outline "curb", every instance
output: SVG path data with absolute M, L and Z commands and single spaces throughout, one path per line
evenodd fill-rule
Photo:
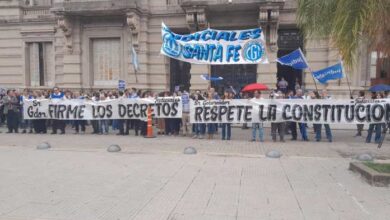
M 385 187 L 390 185 L 390 174 L 388 174 L 380 173 L 368 167 L 362 163 L 358 162 L 351 162 L 349 168 L 349 170 L 361 174 L 362 177 L 371 185 L 381 187 Z

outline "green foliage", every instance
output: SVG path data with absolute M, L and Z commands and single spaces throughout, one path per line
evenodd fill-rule
M 359 44 L 363 41 L 368 43 L 370 50 L 381 52 L 382 56 L 388 56 L 390 53 L 390 0 L 298 0 L 297 15 L 297 22 L 306 37 L 323 38 L 329 38 L 331 42 L 339 51 L 344 62 L 348 67 L 352 67 L 356 60 Z
M 386 163 L 377 163 L 369 162 L 365 162 L 364 164 L 374 170 L 381 173 L 390 173 L 390 164 Z

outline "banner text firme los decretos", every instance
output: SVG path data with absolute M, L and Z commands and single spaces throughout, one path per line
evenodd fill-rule
M 88 100 L 75 99 L 67 100 L 51 100 L 47 99 L 43 100 L 33 100 L 25 101 L 24 106 L 24 119 L 50 119 L 73 120 L 88 120 L 111 119 L 137 119 L 146 120 L 148 107 L 150 106 L 153 111 L 153 117 L 160 118 L 178 118 L 182 117 L 182 105 L 181 98 L 175 97 L 163 97 L 165 98 L 147 99 L 118 99 L 96 102 Z

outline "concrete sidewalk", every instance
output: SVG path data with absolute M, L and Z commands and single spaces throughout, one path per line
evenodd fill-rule
M 374 144 L 365 144 L 360 140 L 349 136 L 348 132 L 337 132 L 335 142 L 304 142 L 298 141 L 282 143 L 264 142 L 249 142 L 244 137 L 248 130 L 233 130 L 236 140 L 230 141 L 193 139 L 188 137 L 171 137 L 163 136 L 153 139 L 145 139 L 141 137 L 106 135 L 56 135 L 0 134 L 0 220 L 28 220 L 32 219 L 47 220 L 78 220 L 101 219 L 113 220 L 134 219 L 222 219 L 359 219 L 387 219 L 390 214 L 390 188 L 372 187 L 357 175 L 347 170 L 349 163 L 356 154 L 363 152 L 369 152 L 381 158 L 390 158 L 390 152 L 388 143 L 378 150 Z M 263 156 L 269 149 L 279 149 L 283 154 L 282 159 L 270 159 Z M 124 151 L 117 153 L 108 153 L 105 148 L 112 143 L 120 145 Z M 185 155 L 181 153 L 185 146 L 195 146 L 198 150 L 198 155 Z M 54 148 L 48 150 L 36 150 L 36 145 L 44 141 L 50 142 Z
M 44 220 L 65 219 L 74 220 L 105 219 L 109 220 L 116 219 L 256 219 L 386 219 L 390 214 L 390 192 L 388 188 L 379 188 L 370 186 L 354 174 L 347 170 L 349 160 L 341 158 L 289 157 L 278 159 L 199 155 L 188 155 L 169 153 L 108 153 L 103 150 L 87 152 L 69 150 L 59 150 L 39 151 L 32 148 L 10 147 L 0 147 L 0 219 L 37 219 Z

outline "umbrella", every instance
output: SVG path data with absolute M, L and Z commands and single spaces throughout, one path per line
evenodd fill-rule
M 251 84 L 250 84 L 246 86 L 242 89 L 242 92 L 247 92 L 259 90 L 268 90 L 268 87 L 266 85 L 258 83 L 253 83 Z
M 374 92 L 386 91 L 390 91 L 390 85 L 380 84 L 373 86 L 369 89 L 369 91 Z

